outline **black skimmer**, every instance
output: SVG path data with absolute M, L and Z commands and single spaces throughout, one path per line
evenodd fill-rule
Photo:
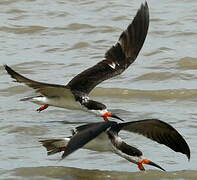
M 138 55 L 144 43 L 147 33 L 149 25 L 149 10 L 146 1 L 140 8 L 134 18 L 132 22 L 127 28 L 120 36 L 118 42 L 107 51 L 103 60 L 98 63 L 92 67 L 82 72 L 76 76 L 66 85 L 61 85 L 51 84 L 35 81 L 25 77 L 22 75 L 16 72 L 7 65 L 3 65 L 8 73 L 8 74 L 18 82 L 23 83 L 30 87 L 35 89 L 37 93 L 40 93 L 41 95 L 34 97 L 30 97 L 22 99 L 24 101 L 30 101 L 37 104 L 42 105 L 37 111 L 41 111 L 45 109 L 49 106 L 54 106 L 69 109 L 78 109 L 88 111 L 100 116 L 104 118 L 104 120 L 108 120 L 108 117 L 116 118 L 122 120 L 117 116 L 108 111 L 106 106 L 102 103 L 89 99 L 88 95 L 94 87 L 103 81 L 118 75 L 122 73 L 126 69 L 134 62 Z
M 103 137 L 104 135 L 108 144 L 108 150 L 105 146 L 103 151 L 112 151 L 120 156 L 133 163 L 137 165 L 140 170 L 145 170 L 143 164 L 151 165 L 164 170 L 163 168 L 144 157 L 141 151 L 136 148 L 131 146 L 124 142 L 118 134 L 120 130 L 125 130 L 131 132 L 140 134 L 157 142 L 165 145 L 173 150 L 173 151 L 182 153 L 186 155 L 190 160 L 190 149 L 183 137 L 179 134 L 177 130 L 170 125 L 160 120 L 156 119 L 145 119 L 147 120 L 142 120 L 123 123 L 118 123 L 113 121 L 109 121 L 87 124 L 79 126 L 72 130 L 72 136 L 66 138 L 60 139 L 55 139 L 41 140 L 42 145 L 46 148 L 48 156 L 59 152 L 63 152 L 62 159 L 82 147 L 93 150 L 102 149 L 102 147 L 105 143 Z M 102 137 L 101 144 L 96 145 L 98 140 L 101 135 Z

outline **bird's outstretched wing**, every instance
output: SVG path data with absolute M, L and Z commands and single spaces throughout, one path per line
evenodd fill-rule
M 6 70 L 11 77 L 17 81 L 15 82 L 23 83 L 30 87 L 37 90 L 35 91 L 38 92 L 42 94 L 42 95 L 49 96 L 57 96 L 58 94 L 64 96 L 70 95 L 71 93 L 70 89 L 67 89 L 66 86 L 63 85 L 51 84 L 35 81 L 25 77 L 22 75 L 13 70 L 12 68 L 7 65 L 4 65 L 5 70 Z
M 176 152 L 180 152 L 184 154 L 190 159 L 190 149 L 187 143 L 177 130 L 167 123 L 157 119 L 148 119 L 146 120 L 134 121 L 132 122 L 120 123 L 119 122 L 117 131 L 122 130 L 124 130 L 140 134 L 157 142 L 161 144 L 163 144 L 167 146 Z
M 133 63 L 142 47 L 146 37 L 148 29 L 149 23 L 149 12 L 147 3 L 141 5 L 141 6 L 132 22 L 125 31 L 121 34 L 119 39 L 117 43 L 108 50 L 105 55 L 105 59 L 94 66 L 84 71 L 73 78 L 66 86 L 53 84 L 44 83 L 32 80 L 25 77 L 16 72 L 7 65 L 4 66 L 6 70 L 11 76 L 13 78 L 18 82 L 24 83 L 28 86 L 32 88 L 36 89 L 36 91 L 46 96 L 66 95 L 69 93 L 70 95 L 70 89 L 73 91 L 77 91 L 83 93 L 88 94 L 96 85 L 105 80 L 120 74 L 132 63 Z
M 103 132 L 105 131 L 114 124 L 116 124 L 116 122 L 110 121 L 104 121 L 106 122 L 101 122 L 88 125 L 88 124 L 84 126 L 81 129 L 79 125 L 79 127 L 77 131 L 71 138 L 66 147 L 62 156 L 62 158 L 64 158 L 73 152 L 82 147 L 90 141 L 97 137 L 99 135 Z
M 149 25 L 149 11 L 147 3 L 141 5 L 141 7 L 138 11 L 131 24 L 127 28 L 120 36 L 118 42 L 107 51 L 105 55 L 105 59 L 92 67 L 84 71 L 73 78 L 68 84 L 72 90 L 74 90 L 88 94 L 94 87 L 103 81 L 113 77 L 120 74 L 132 64 L 135 60 L 139 52 L 142 47 L 146 37 Z

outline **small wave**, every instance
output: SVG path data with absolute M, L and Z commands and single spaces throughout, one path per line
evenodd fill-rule
M 6 12 L 6 13 L 11 14 L 21 14 L 26 12 L 26 11 L 19 9 L 11 9 L 7 11 Z
M 144 74 L 134 79 L 136 81 L 145 81 L 143 80 L 150 81 L 155 81 L 157 82 L 167 80 L 190 80 L 195 78 L 196 77 L 192 74 L 184 73 L 173 73 L 169 71 L 164 71 L 166 72 L 153 72 Z M 163 68 L 162 66 L 161 68 Z
M 175 32 L 171 34 L 166 37 L 172 37 L 179 36 L 184 37 L 189 36 L 197 36 L 197 33 L 195 32 Z M 194 38 L 195 37 L 193 37 L 193 38 Z
M 50 53 L 63 51 L 62 48 L 48 48 L 50 49 L 46 49 L 44 52 Z
M 13 177 L 14 175 L 17 179 L 18 177 L 25 178 L 34 177 L 34 179 L 40 179 L 42 176 L 42 179 L 63 179 L 68 179 L 79 180 L 86 179 L 103 180 L 108 179 L 106 180 L 119 179 L 129 180 L 134 179 L 170 179 L 188 179 L 186 180 L 192 179 L 196 179 L 197 177 L 197 172 L 195 171 L 189 170 L 185 171 L 167 172 L 163 172 L 155 170 L 149 170 L 144 173 L 145 172 L 135 172 L 113 171 L 91 170 L 70 167 L 54 166 L 48 166 L 46 167 L 40 167 L 18 168 L 11 171 L 4 172 L 4 174 L 9 174 Z
M 11 0 L 13 1 L 0 1 L 0 5 L 8 5 L 13 4 L 19 1 L 15 0 Z
M 68 30 L 73 30 L 86 29 L 92 29 L 96 27 L 88 24 L 75 23 L 71 23 L 73 24 L 69 24 L 67 27 Z
M 186 70 L 190 69 L 195 70 L 193 69 L 197 69 L 197 58 L 189 57 L 184 57 L 180 59 L 177 64 L 178 68 Z
M 166 47 L 161 47 L 149 53 L 144 53 L 144 56 L 150 56 L 164 52 L 168 51 L 173 50 L 173 49 Z
M 163 19 L 159 18 L 150 18 L 150 21 L 152 22 L 156 22 L 165 21 Z
M 75 44 L 70 48 L 66 49 L 67 51 L 75 49 L 79 49 L 84 48 L 90 46 L 90 44 L 86 42 L 80 42 Z
M 146 90 L 128 89 L 110 88 L 97 88 L 93 91 L 92 95 L 95 96 L 105 96 L 113 98 L 129 99 L 134 98 L 134 99 L 138 98 L 147 99 L 151 99 L 152 101 L 171 100 L 184 100 L 197 98 L 197 89 L 175 89 L 157 90 Z
M 69 24 L 65 27 L 56 27 L 52 29 L 57 30 L 64 30 L 62 31 L 69 30 L 74 31 L 78 30 L 87 29 L 95 29 L 96 27 L 92 25 L 79 23 L 73 23 Z
M 110 26 L 97 26 L 96 28 L 90 31 L 84 33 L 89 33 L 93 34 L 100 33 L 98 34 L 103 33 L 108 33 L 117 32 L 121 32 L 122 30 L 116 27 Z
M 152 80 L 150 81 L 155 80 L 160 81 L 168 79 L 172 79 L 174 78 L 176 74 L 168 72 L 150 72 L 152 73 L 147 73 L 140 76 L 136 78 L 135 77 L 135 81 L 148 80 Z
M 0 31 L 6 32 L 6 33 L 8 32 L 16 34 L 31 34 L 39 32 L 44 30 L 48 28 L 47 27 L 41 26 L 2 26 L 1 28 L 0 26 Z

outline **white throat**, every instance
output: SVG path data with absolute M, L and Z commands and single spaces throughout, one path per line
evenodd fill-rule
M 96 115 L 97 116 L 102 116 L 109 111 L 106 109 L 102 109 L 104 110 L 87 110 L 90 112 Z

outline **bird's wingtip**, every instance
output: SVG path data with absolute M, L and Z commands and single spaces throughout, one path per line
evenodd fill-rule
M 5 69 L 9 66 L 7 64 L 3 64 L 3 65 Z
M 141 7 L 148 7 L 148 4 L 146 0 L 145 1 L 141 3 Z
M 190 149 L 188 153 L 186 153 L 186 155 L 188 159 L 189 162 L 191 157 L 190 151 Z
M 12 70 L 7 64 L 3 64 L 4 67 L 6 71 Z
M 143 10 L 149 14 L 149 9 L 147 1 L 146 1 L 142 3 L 140 9 L 139 10 L 143 9 Z

